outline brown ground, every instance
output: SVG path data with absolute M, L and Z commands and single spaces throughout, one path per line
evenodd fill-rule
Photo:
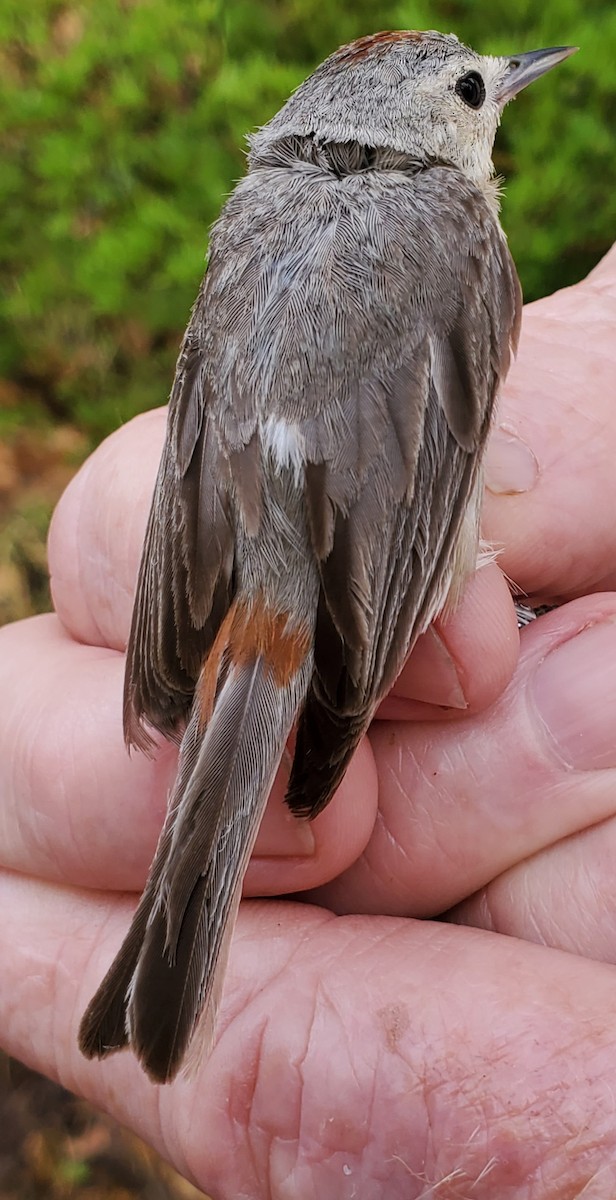
M 63 1089 L 12 1060 L 2 1057 L 0 1061 L 0 1197 L 4 1200 L 142 1200 L 203 1200 L 203 1194 L 179 1176 L 138 1139 Z

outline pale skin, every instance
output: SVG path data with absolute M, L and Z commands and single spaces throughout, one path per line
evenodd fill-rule
M 509 594 L 499 567 L 487 566 L 473 579 L 456 614 L 411 659 L 331 806 L 307 829 L 287 817 L 276 791 L 246 881 L 247 896 L 311 891 L 312 904 L 255 900 L 240 909 L 214 1053 L 193 1078 L 154 1088 L 129 1054 L 89 1063 L 76 1050 L 79 1016 L 121 942 L 150 862 L 175 762 L 175 750 L 163 745 L 154 762 L 125 752 L 120 732 L 123 654 L 142 534 L 165 424 L 160 410 L 119 430 L 89 461 L 58 507 L 49 548 L 57 613 L 0 630 L 1 906 L 6 916 L 0 927 L 0 1024 L 3 1048 L 107 1110 L 157 1147 L 179 1170 L 216 1198 L 408 1200 L 428 1195 L 493 1200 L 584 1196 L 608 1200 L 616 1193 L 616 900 L 613 866 L 616 846 L 616 396 L 616 250 L 583 283 L 526 309 L 519 355 L 502 399 L 489 459 L 484 534 L 503 548 L 499 566 L 522 590 L 567 602 L 518 636 Z M 449 909 L 454 923 L 417 922 Z

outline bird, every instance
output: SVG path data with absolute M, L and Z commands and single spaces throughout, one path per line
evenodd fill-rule
M 181 347 L 169 403 L 167 427 L 138 576 L 128 647 L 124 697 L 124 732 L 128 746 L 151 754 L 156 732 L 180 743 L 178 772 L 149 877 L 124 942 L 82 1019 L 78 1041 L 85 1056 L 98 1059 L 129 1046 L 153 1083 L 167 1083 L 211 1042 L 243 877 L 269 793 L 292 729 L 297 729 L 285 802 L 298 819 L 313 819 L 330 801 L 379 703 L 394 682 L 416 640 L 439 613 L 451 610 L 476 565 L 484 451 L 497 396 L 518 344 L 521 287 L 499 218 L 499 186 L 491 159 L 502 110 L 521 90 L 575 51 L 569 46 L 505 56 L 480 55 L 450 34 L 397 30 L 368 35 L 336 50 L 298 87 L 275 116 L 250 137 L 247 169 L 212 228 L 206 270 Z

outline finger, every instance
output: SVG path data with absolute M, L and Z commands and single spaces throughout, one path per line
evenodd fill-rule
M 480 568 L 469 580 L 459 606 L 452 616 L 438 619 L 419 640 L 387 700 L 380 707 L 378 717 L 385 718 L 431 720 L 482 711 L 495 701 L 511 679 L 519 654 L 519 637 L 516 616 L 508 585 L 498 565 L 491 563 Z
M 607 962 L 616 962 L 616 882 L 614 868 L 616 853 L 616 817 L 611 818 L 551 846 L 505 872 L 451 911 L 447 916 L 452 922 L 488 929 Z
M 600 261 L 592 270 L 589 274 L 586 282 L 597 291 L 606 293 L 612 297 L 616 297 L 616 241 Z
M 135 581 L 147 517 L 165 430 L 165 410 L 158 410 L 135 419 L 105 441 L 69 486 L 54 515 L 49 542 L 49 560 L 54 604 L 61 621 L 77 641 L 123 650 L 127 641 Z M 407 703 L 407 716 L 443 716 L 450 707 L 472 711 L 486 706 L 501 692 L 513 670 L 517 654 L 517 637 L 508 590 L 496 566 L 485 567 L 470 584 L 458 611 L 433 634 L 425 637 L 412 665 L 398 684 L 397 698 L 429 702 L 433 707 L 427 710 Z
M 616 525 L 612 519 L 616 500 L 616 474 L 613 468 L 616 447 L 616 254 L 614 249 L 586 281 L 525 308 L 519 352 L 500 401 L 496 424 L 486 456 L 486 500 L 483 519 L 484 537 L 503 550 L 499 563 L 515 585 L 532 596 L 567 598 L 592 590 L 611 589 L 616 579 Z
M 63 624 L 76 640 L 84 643 L 123 650 L 127 643 L 136 578 L 150 505 L 165 434 L 166 409 L 157 409 L 137 417 L 107 438 L 90 457 L 68 486 L 54 513 L 49 533 L 48 554 L 51 591 L 55 609 Z
M 110 889 L 141 889 L 156 845 L 176 767 L 176 750 L 162 739 L 154 762 L 141 754 L 127 755 L 121 730 L 123 657 L 116 651 L 76 643 L 54 616 L 46 616 L 0 629 L 0 778 L 1 860 L 4 866 L 48 879 Z M 283 803 L 285 780 L 281 770 L 246 881 L 246 890 L 266 894 L 300 889 L 332 877 L 358 857 L 370 836 L 376 813 L 377 781 L 370 747 L 367 741 L 360 749 L 341 788 L 325 813 L 311 824 L 293 818 Z
M 341 877 L 316 892 L 316 900 L 337 911 L 409 913 L 423 917 L 444 911 L 473 893 L 507 869 L 553 843 L 612 815 L 616 808 L 616 594 L 580 599 L 533 622 L 523 633 L 519 668 L 501 699 L 484 714 L 447 724 L 376 722 L 371 738 L 379 779 L 379 815 L 370 841 L 361 858 Z
M 579 1195 L 591 1179 L 608 1179 L 616 1150 L 609 1098 L 616 1087 L 616 1066 L 611 1047 L 615 969 L 516 941 L 449 926 L 382 918 L 333 919 L 307 906 L 262 903 L 243 906 L 233 946 L 216 1047 L 195 1078 L 162 1087 L 151 1086 L 128 1053 L 101 1064 L 84 1061 L 77 1052 L 76 1037 L 80 1012 L 117 947 L 129 916 L 128 906 L 5 875 L 0 876 L 1 907 L 13 917 L 0 927 L 0 1025 L 6 1050 L 107 1110 L 154 1145 L 200 1187 L 219 1198 L 317 1196 L 348 1200 L 357 1195 L 393 1200 L 432 1193 L 449 1182 L 478 1200 L 526 1194 L 528 1181 L 540 1177 L 542 1194 Z

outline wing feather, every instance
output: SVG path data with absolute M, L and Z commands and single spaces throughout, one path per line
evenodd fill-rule
M 496 216 L 482 193 L 454 168 L 434 167 L 421 172 L 367 171 L 339 179 L 315 170 L 282 172 L 269 182 L 252 171 L 236 189 L 212 235 L 210 266 L 185 339 L 170 402 L 168 435 L 146 538 L 128 654 L 125 719 L 128 740 L 144 745 L 144 720 L 170 734 L 185 721 L 199 670 L 232 597 L 240 571 L 257 587 L 261 571 L 273 589 L 292 597 L 292 582 L 272 577 L 286 552 L 256 538 L 262 523 L 263 431 L 272 422 L 289 431 L 305 455 L 305 529 L 298 508 L 297 545 L 305 539 L 321 586 L 315 622 L 315 669 L 290 785 L 290 804 L 309 812 L 322 806 L 376 704 L 397 674 L 413 642 L 446 600 L 454 566 L 460 576 L 473 560 L 473 536 L 458 551 L 464 514 L 479 488 L 479 464 L 499 383 L 506 373 L 519 328 L 520 285 Z M 348 719 L 348 746 L 335 749 L 343 720 Z M 249 564 L 234 562 L 238 544 Z M 309 735 L 308 726 L 319 731 L 320 746 Z M 310 792 L 310 772 L 321 782 Z
M 390 232 L 386 255 L 406 267 L 405 297 L 398 307 L 397 324 L 407 335 L 394 368 L 384 378 L 378 349 L 385 333 L 376 323 L 371 332 L 375 352 L 364 351 L 364 361 L 378 364 L 352 383 L 341 404 L 345 413 L 358 410 L 347 426 L 362 433 L 306 472 L 306 497 L 313 548 L 319 567 L 321 590 L 315 641 L 315 670 L 300 726 L 287 798 L 292 809 L 312 816 L 326 804 L 376 706 L 396 678 L 414 642 L 445 603 L 455 574 L 473 569 L 477 530 L 473 528 L 460 554 L 456 552 L 468 506 L 476 503 L 481 458 L 499 385 L 506 374 L 518 334 L 521 299 L 517 275 L 498 222 L 478 190 L 456 172 L 438 168 L 419 179 L 396 236 Z M 364 249 L 386 279 L 389 266 Z M 452 243 L 452 212 L 456 236 Z
M 201 293 L 181 350 L 169 405 L 167 434 L 148 522 L 137 583 L 127 654 L 124 700 L 124 727 L 127 742 L 146 750 L 152 742 L 144 722 L 170 736 L 176 736 L 188 716 L 199 672 L 233 596 L 234 532 L 228 461 L 222 453 L 211 414 L 211 395 L 202 341 L 199 336 Z

